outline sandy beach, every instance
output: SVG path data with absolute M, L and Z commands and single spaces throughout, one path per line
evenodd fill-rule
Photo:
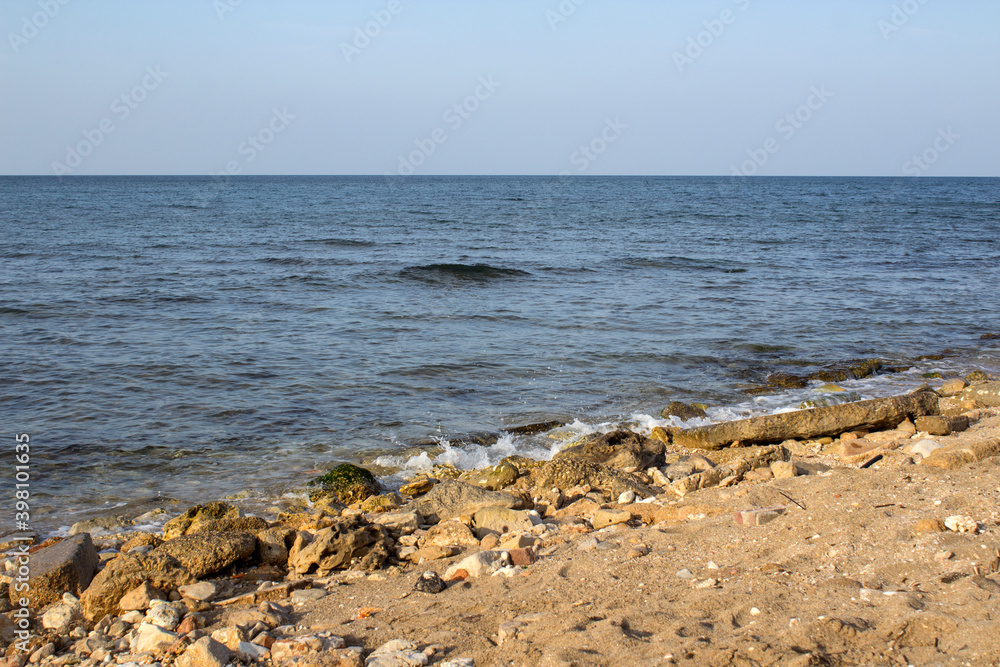
M 948 382 L 936 392 L 917 393 L 899 400 L 933 401 L 932 414 L 904 419 L 895 427 L 710 451 L 677 447 L 691 432 L 665 433 L 667 442 L 624 432 L 591 437 L 551 462 L 506 461 L 492 469 L 462 473 L 441 468 L 396 492 L 373 495 L 343 470 L 316 486 L 312 510 L 281 515 L 276 522 L 245 516 L 225 502 L 199 506 L 166 523 L 161 534 L 115 529 L 115 519 L 92 522 L 33 550 L 31 628 L 26 641 L 16 636 L 19 604 L 13 576 L 3 579 L 11 602 L 4 617 L 5 665 L 153 664 L 189 667 L 243 663 L 269 665 L 559 665 L 996 665 L 1000 657 L 995 631 L 1000 584 L 1000 410 L 996 407 L 997 383 Z M 575 476 L 587 483 L 556 485 Z M 16 565 L 8 558 L 7 575 L 16 574 Z

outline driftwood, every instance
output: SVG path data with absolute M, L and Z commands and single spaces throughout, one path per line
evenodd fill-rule
M 921 391 L 911 394 L 765 416 L 676 431 L 671 435 L 674 445 L 695 449 L 718 450 L 737 442 L 744 445 L 779 443 L 786 440 L 833 436 L 858 428 L 878 429 L 895 427 L 907 418 L 938 414 L 938 396 L 931 391 Z

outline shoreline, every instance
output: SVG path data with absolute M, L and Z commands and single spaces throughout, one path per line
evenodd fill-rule
M 954 656 L 973 666 L 997 663 L 1000 643 L 983 632 L 994 623 L 1000 582 L 1000 411 L 995 402 L 996 382 L 957 389 L 955 381 L 938 387 L 937 412 L 953 416 L 916 423 L 953 434 L 930 436 L 907 418 L 891 428 L 708 451 L 675 447 L 676 431 L 663 440 L 632 433 L 591 436 L 583 449 L 545 464 L 515 457 L 493 468 L 414 482 L 405 498 L 383 493 L 345 505 L 327 496 L 323 512 L 280 515 L 278 523 L 237 517 L 232 509 L 169 523 L 162 538 L 152 532 L 65 539 L 94 541 L 108 563 L 77 603 L 67 599 L 50 607 L 78 614 L 70 624 L 109 638 L 104 650 L 56 639 L 43 663 L 97 665 L 94 655 L 183 665 L 190 645 L 227 644 L 228 655 L 263 664 L 317 664 L 316 646 L 325 647 L 329 665 L 357 665 L 388 641 L 422 665 L 470 657 L 476 665 L 944 664 Z M 124 622 L 118 599 L 142 578 L 179 601 L 156 605 Z M 207 603 L 175 591 L 185 573 L 141 560 L 164 549 L 214 590 Z M 174 605 L 178 619 L 153 650 L 141 651 L 155 610 Z M 221 539 L 235 557 L 205 565 L 205 543 Z M 346 548 L 336 535 L 368 535 L 368 549 Z M 986 405 L 976 386 L 994 391 Z

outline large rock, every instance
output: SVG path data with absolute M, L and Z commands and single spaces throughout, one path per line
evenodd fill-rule
M 655 491 L 641 483 L 629 474 L 600 464 L 574 459 L 558 459 L 547 462 L 533 472 L 533 480 L 537 488 L 549 490 L 554 487 L 564 490 L 581 485 L 587 485 L 609 497 L 617 498 L 622 493 L 630 490 L 644 498 L 656 495 Z
M 169 540 L 196 530 L 200 524 L 214 520 L 239 518 L 242 514 L 238 507 L 222 502 L 213 502 L 203 505 L 198 505 L 190 508 L 183 514 L 170 520 L 164 525 L 163 532 L 164 538 Z
M 894 427 L 906 419 L 938 413 L 938 396 L 929 390 L 906 395 L 757 417 L 748 419 L 676 431 L 672 437 L 675 445 L 698 449 L 717 450 L 736 442 L 743 444 L 760 444 L 781 442 L 791 439 L 805 439 L 839 434 L 857 428 L 880 429 Z
M 421 548 L 454 546 L 461 547 L 479 547 L 479 541 L 469 528 L 462 522 L 456 520 L 442 522 L 430 528 L 420 542 Z M 504 511 L 514 512 L 505 508 Z
M 181 563 L 194 577 L 199 578 L 216 573 L 233 564 L 250 558 L 256 552 L 257 542 L 252 534 L 240 532 L 205 532 L 185 535 L 168 541 L 156 548 L 152 553 L 159 553 L 171 556 Z
M 283 566 L 287 563 L 289 550 L 294 543 L 296 531 L 283 527 L 274 527 L 256 534 L 257 544 L 256 558 L 261 564 Z
M 242 517 L 221 519 L 204 521 L 190 527 L 185 534 L 194 534 L 204 532 L 245 532 L 255 534 L 255 535 L 270 528 L 268 522 L 260 517 L 254 516 L 246 516 Z
M 177 559 L 165 553 L 154 552 L 147 554 L 120 556 L 113 560 L 96 576 L 81 597 L 80 602 L 83 613 L 88 620 L 95 621 L 107 614 L 117 615 L 120 613 L 119 602 L 127 593 L 146 582 L 161 590 L 170 590 L 195 581 L 193 576 Z
M 308 483 L 310 500 L 316 502 L 327 499 L 333 499 L 346 505 L 362 501 L 371 496 L 379 495 L 381 491 L 380 485 L 372 473 L 365 469 L 349 463 L 345 463 L 334 468 L 325 474 L 315 478 Z
M 28 598 L 30 608 L 39 609 L 60 599 L 65 592 L 69 592 L 78 597 L 91 582 L 98 568 L 98 555 L 89 534 L 84 533 L 67 539 L 31 554 L 30 563 L 29 591 L 16 591 L 18 586 L 12 583 L 9 587 L 8 596 L 14 607 L 20 607 L 20 598 Z
M 522 532 L 531 530 L 534 524 L 528 514 L 522 511 L 517 511 L 502 507 L 488 507 L 477 511 L 472 518 L 476 531 L 476 536 L 480 539 L 491 533 L 499 536 L 511 532 Z
M 1000 438 L 993 439 L 967 444 L 958 444 L 933 450 L 928 456 L 921 461 L 921 465 L 944 469 L 957 469 L 971 463 L 975 463 L 996 456 L 1000 456 Z
M 968 388 L 961 394 L 962 397 L 974 400 L 978 403 L 986 407 L 996 407 L 1000 406 L 1000 382 L 987 382 L 989 383 L 974 385 Z
M 206 636 L 199 639 L 195 642 L 180 656 L 175 661 L 176 667 L 223 667 L 229 662 L 231 655 L 230 648 L 210 637 Z
M 693 405 L 689 405 L 678 401 L 673 401 L 661 411 L 661 416 L 665 419 L 675 416 L 682 421 L 687 421 L 698 418 L 707 418 L 706 412 L 701 408 Z
M 384 527 L 365 523 L 358 515 L 345 519 L 339 519 L 330 527 L 317 531 L 315 535 L 305 532 L 300 532 L 289 554 L 288 563 L 289 568 L 296 573 L 302 575 L 315 572 L 324 575 L 336 570 L 346 569 L 359 560 L 363 562 L 373 553 L 387 549 L 390 538 L 388 532 Z
M 407 511 L 416 511 L 429 522 L 434 523 L 465 515 L 471 515 L 485 507 L 498 506 L 521 510 L 525 505 L 523 498 L 508 493 L 491 491 L 469 484 L 455 480 L 444 480 L 437 484 L 425 495 L 407 506 Z
M 626 469 L 639 469 L 644 470 L 650 467 L 659 467 L 664 464 L 665 445 L 657 440 L 653 440 L 627 430 L 619 430 L 601 434 L 595 434 L 586 437 L 579 442 L 557 453 L 555 459 L 577 459 L 605 465 L 621 470 Z

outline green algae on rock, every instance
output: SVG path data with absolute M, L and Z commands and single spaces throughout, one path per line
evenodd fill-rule
M 381 491 L 380 485 L 372 473 L 365 469 L 349 463 L 344 463 L 332 469 L 325 474 L 315 478 L 307 483 L 309 489 L 309 499 L 314 502 L 326 499 L 334 499 L 347 505 L 364 500 L 373 495 L 378 495 Z

